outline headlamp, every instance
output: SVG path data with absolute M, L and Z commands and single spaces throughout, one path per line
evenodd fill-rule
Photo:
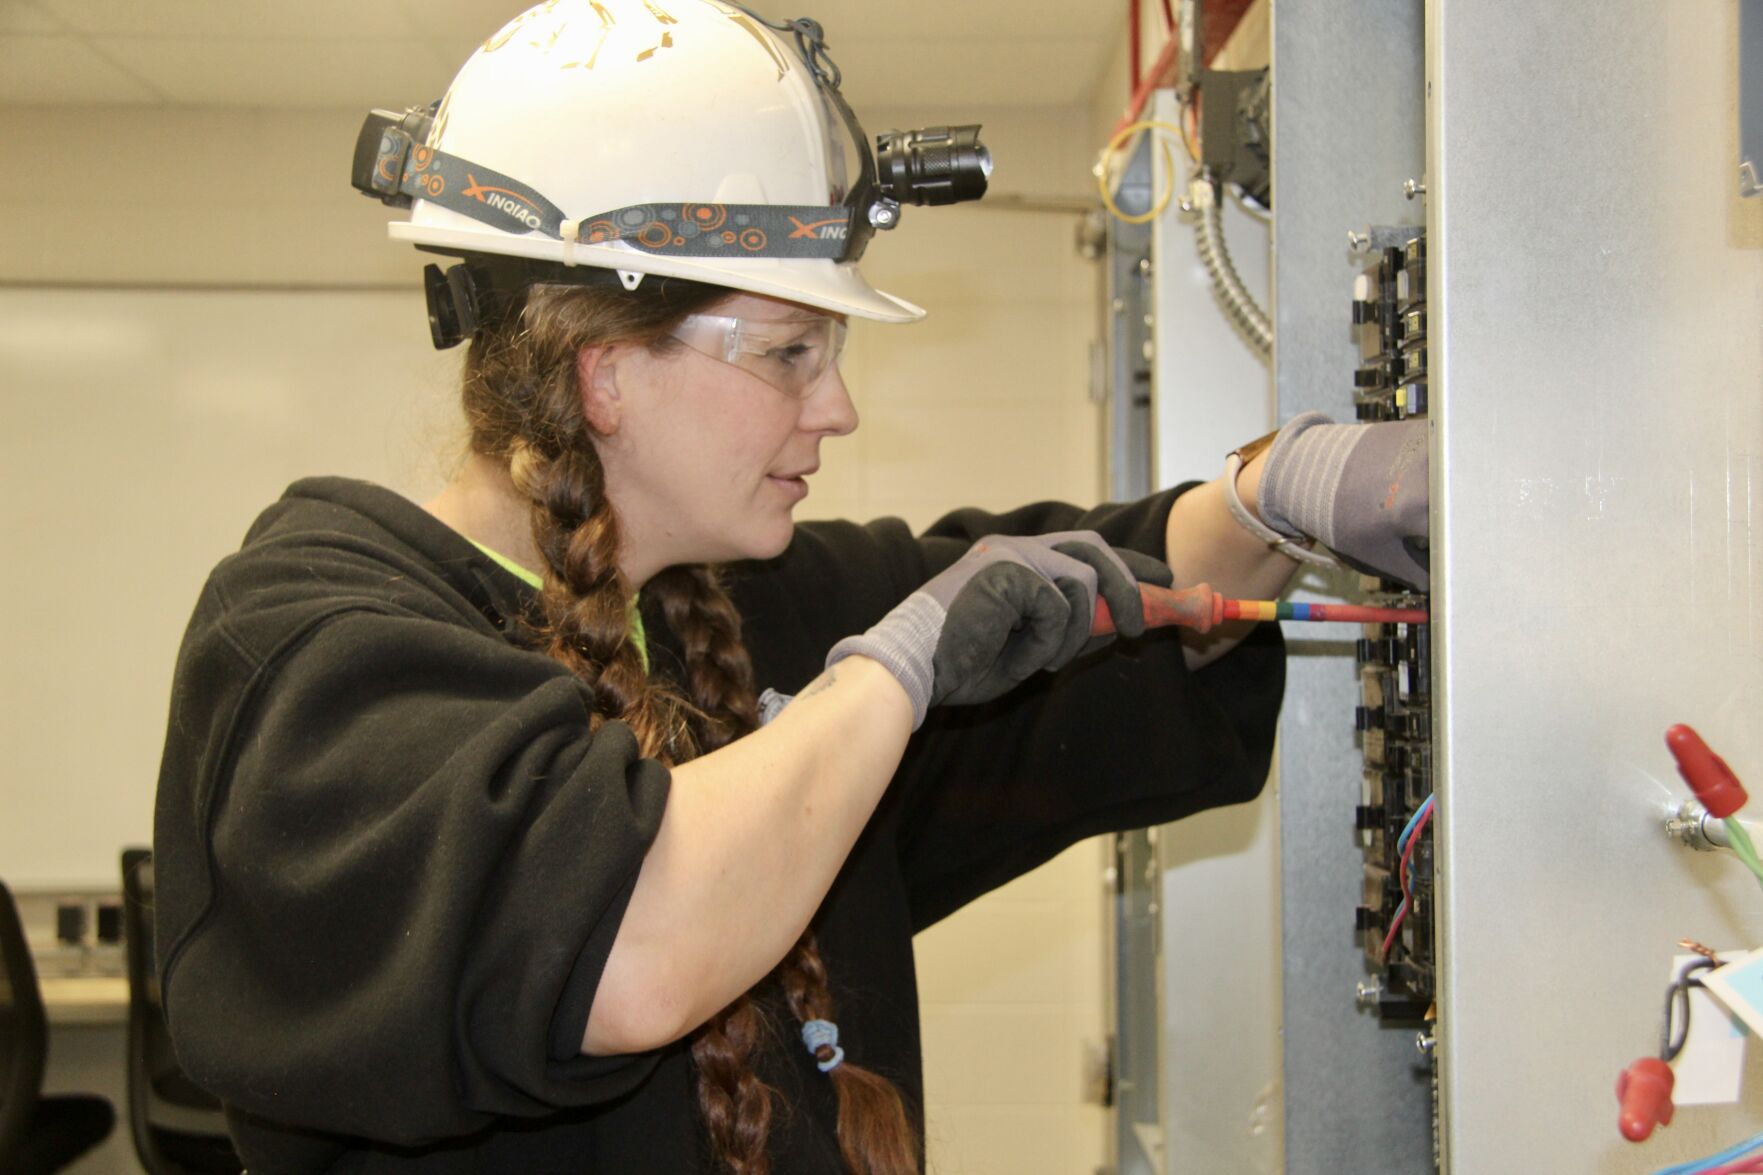
M 991 152 L 979 141 L 980 125 L 936 127 L 904 132 L 890 131 L 877 137 L 878 184 L 887 195 L 900 203 L 942 205 L 980 198 L 985 193 L 992 168 Z

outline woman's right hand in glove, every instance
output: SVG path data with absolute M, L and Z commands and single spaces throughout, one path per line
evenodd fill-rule
M 855 653 L 878 661 L 898 678 L 913 703 L 915 730 L 932 704 L 985 702 L 1008 692 L 1037 671 L 1059 669 L 1081 653 L 1108 640 L 1089 636 L 1098 596 L 1108 604 L 1119 634 L 1134 638 L 1144 631 L 1138 583 L 1171 584 L 1171 569 L 1152 557 L 1109 547 L 1095 532 L 1075 531 L 1027 537 L 989 536 L 978 541 L 962 558 L 918 589 L 866 633 L 840 641 L 829 653 L 827 666 Z

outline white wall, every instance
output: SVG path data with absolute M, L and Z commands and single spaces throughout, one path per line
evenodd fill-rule
M 119 847 L 146 842 L 172 656 L 202 575 L 289 479 L 317 471 L 366 476 L 419 496 L 440 482 L 451 431 L 455 356 L 428 348 L 414 253 L 384 240 L 385 210 L 346 187 L 345 168 L 359 113 L 204 110 L 0 108 L 0 149 L 14 175 L 62 177 L 56 215 L 46 215 L 38 184 L 0 189 L 0 474 L 13 636 L 0 670 L 0 711 L 8 768 L 0 789 L 0 877 L 36 888 L 114 881 Z M 865 266 L 879 285 L 931 308 L 931 319 L 911 328 L 856 326 L 845 369 L 864 422 L 854 437 L 831 443 L 803 517 L 901 515 L 918 525 L 959 504 L 1004 507 L 1046 496 L 1093 502 L 1099 487 L 1095 410 L 1086 397 L 1096 275 L 1074 252 L 1074 216 L 988 208 L 908 209 L 904 227 L 875 241 Z M 1101 1053 L 1100 855 L 1092 843 L 940 924 L 919 940 L 933 1168 L 950 1174 L 1090 1169 L 1102 1160 L 1106 1111 L 1083 1102 L 1087 1068 Z M 1040 197 L 1086 195 L 1093 147 L 1083 112 L 980 111 L 998 163 L 993 191 Z M 872 129 L 948 121 L 953 112 L 863 112 Z M 84 1171 L 129 1171 L 126 1143 L 115 1139 Z M 76 1084 L 103 1063 L 85 1041 L 79 1070 L 52 1070 L 51 1083 Z

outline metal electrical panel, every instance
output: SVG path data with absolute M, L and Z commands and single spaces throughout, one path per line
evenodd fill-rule
M 1761 0 L 1574 0 L 1532 9 L 1491 0 L 1367 0 L 1350 6 L 1278 4 L 1273 11 L 1274 380 L 1279 421 L 1315 408 L 1338 418 L 1422 413 L 1433 423 L 1432 625 L 1342 634 L 1293 624 L 1278 781 L 1283 1170 L 1290 1175 L 1650 1171 L 1718 1150 L 1763 1128 L 1762 1045 L 1750 1041 L 1743 1101 L 1685 1107 L 1644 1145 L 1619 1138 L 1613 1089 L 1619 1071 L 1657 1046 L 1662 996 L 1684 937 L 1724 950 L 1763 947 L 1763 898 L 1730 855 L 1691 852 L 1664 829 L 1685 793 L 1661 739 L 1670 723 L 1692 722 L 1755 789 L 1763 779 L 1763 208 L 1734 181 L 1735 161 L 1757 160 Z M 1436 797 L 1408 893 L 1389 877 L 1393 851 L 1427 792 Z M 1164 1046 L 1158 1059 L 1167 1122 L 1169 1091 L 1219 1059 Z M 1305 570 L 1293 598 L 1356 598 L 1367 584 Z M 1256 1171 L 1265 1155 L 1240 1139 L 1237 1154 L 1194 1169 Z M 1388 295 L 1376 348 L 1362 351 L 1367 299 Z M 1201 1151 L 1168 1146 L 1160 1172 L 1178 1172 Z M 1389 953 L 1382 948 L 1403 895 L 1412 903 Z M 1157 983 L 1181 960 L 1166 950 Z
M 1116 838 L 1115 997 L 1117 1033 L 1115 1052 L 1116 1168 L 1121 1175 L 1186 1175 L 1228 1170 L 1235 1175 L 1274 1175 L 1280 1169 L 1278 1025 L 1277 818 L 1271 788 L 1261 800 Z M 1141 226 L 1114 220 L 1109 229 L 1110 434 L 1116 438 L 1109 465 L 1111 494 L 1128 499 L 1159 487 L 1218 476 L 1227 452 L 1271 428 L 1271 383 L 1267 367 L 1222 317 L 1197 249 L 1194 219 L 1180 210 L 1181 174 L 1163 214 Z M 1227 197 L 1220 219 L 1248 295 L 1264 303 L 1270 295 L 1269 227 L 1264 214 Z M 1117 202 L 1130 213 L 1150 208 L 1170 185 L 1158 141 L 1142 141 L 1124 169 Z M 1146 116 L 1172 124 L 1178 117 L 1168 96 L 1161 94 Z M 1230 968 L 1233 981 L 1220 990 L 1220 967 Z
M 1155 829 L 1121 833 L 1114 838 L 1112 943 L 1114 1028 L 1110 1061 L 1110 1099 L 1114 1112 L 1115 1175 L 1161 1175 L 1163 1160 L 1162 1095 L 1161 904 Z M 1115 500 L 1131 500 L 1151 493 L 1154 446 L 1152 415 L 1155 308 L 1151 226 L 1109 217 L 1102 260 L 1106 264 L 1107 300 L 1103 324 L 1107 386 L 1103 401 L 1108 494 Z M 1115 194 L 1117 207 L 1139 217 L 1155 203 L 1153 145 L 1148 137 L 1128 159 Z
M 1742 0 L 1570 0 L 1530 7 L 1494 0 L 1432 0 L 1427 4 L 1427 184 L 1434 493 L 1433 550 L 1440 940 L 1439 1047 L 1446 1167 L 1456 1173 L 1522 1171 L 1645 1172 L 1721 1149 L 1763 1128 L 1756 1040 L 1739 1104 L 1681 1107 L 1673 1123 L 1639 1146 L 1617 1136 L 1613 1082 L 1623 1066 L 1657 1048 L 1663 991 L 1682 937 L 1723 949 L 1763 946 L 1763 895 L 1731 855 L 1693 853 L 1663 834 L 1663 818 L 1685 793 L 1662 743 L 1668 724 L 1694 723 L 1754 790 L 1763 780 L 1763 201 L 1742 199 L 1732 178 L 1739 128 L 1736 59 Z
M 1288 682 L 1280 745 L 1285 1171 L 1290 1175 L 1422 1175 L 1432 1169 L 1434 1145 L 1431 1064 L 1415 1047 L 1416 1026 L 1379 1017 L 1359 1003 L 1356 992 L 1378 978 L 1366 958 L 1356 912 L 1364 902 L 1366 855 L 1354 808 L 1363 804 L 1364 757 L 1353 717 L 1363 702 L 1356 659 L 1358 633 L 1288 623 Z M 1342 421 L 1355 418 L 1355 374 L 1365 362 L 1352 319 L 1355 283 L 1368 258 L 1356 238 L 1370 226 L 1421 225 L 1422 207 L 1403 195 L 1403 181 L 1421 176 L 1424 168 L 1423 23 L 1421 8 L 1408 0 L 1384 0 L 1348 5 L 1276 4 L 1273 13 L 1275 376 L 1279 420 L 1319 409 Z M 1358 575 L 1303 573 L 1293 598 L 1351 598 L 1359 593 Z
M 1156 830 L 1162 960 L 1159 980 L 1164 1012 L 1160 1028 L 1164 1175 L 1276 1175 L 1281 1168 L 1278 1017 L 1279 999 L 1277 781 L 1270 781 L 1264 794 L 1252 803 L 1204 812 Z M 1273 427 L 1270 369 L 1225 317 L 1199 249 L 1196 217 L 1176 207 L 1155 223 L 1156 359 L 1154 383 L 1155 481 L 1160 486 L 1219 477 L 1227 453 Z M 1265 214 L 1227 193 L 1219 203 L 1220 226 L 1247 298 L 1265 307 L 1271 297 L 1271 227 Z M 1163 95 L 1151 116 L 1172 124 L 1180 120 L 1174 101 Z
M 1763 0 L 1740 0 L 1740 27 L 1738 43 L 1740 100 L 1739 121 L 1739 189 L 1742 196 L 1763 197 Z

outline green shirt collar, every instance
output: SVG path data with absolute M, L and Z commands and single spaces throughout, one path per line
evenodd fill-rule
M 543 580 L 541 576 L 499 552 L 475 540 L 470 540 L 476 548 L 502 568 L 537 590 L 543 590 Z M 629 609 L 630 631 L 646 674 L 650 669 L 645 627 L 639 605 L 640 595 L 632 597 Z
M 542 577 L 499 552 L 475 540 L 470 540 L 480 551 L 500 566 L 535 589 L 543 589 Z

